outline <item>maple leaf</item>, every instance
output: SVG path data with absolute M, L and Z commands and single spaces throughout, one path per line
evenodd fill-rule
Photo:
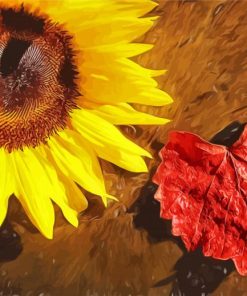
M 170 133 L 168 143 L 164 146 L 160 152 L 162 161 L 157 170 L 153 178 L 154 182 L 159 185 L 155 198 L 160 202 L 161 208 L 161 217 L 165 219 L 172 219 L 172 231 L 174 235 L 181 237 L 185 245 L 188 250 L 193 250 L 200 246 L 205 256 L 211 256 L 215 258 L 225 260 L 231 258 L 240 274 L 247 275 L 247 124 L 243 132 L 238 141 L 230 147 L 212 144 L 191 133 L 185 132 L 174 132 Z

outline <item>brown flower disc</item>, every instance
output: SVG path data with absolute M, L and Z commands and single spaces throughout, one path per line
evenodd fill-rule
M 69 116 L 71 109 L 76 107 L 75 100 L 78 95 L 76 84 L 77 73 L 74 61 L 74 52 L 71 45 L 71 38 L 61 26 L 53 23 L 46 17 L 34 15 L 25 10 L 23 6 L 18 9 L 6 8 L 0 8 L 0 102 L 0 147 L 3 147 L 10 152 L 16 149 L 22 149 L 25 147 L 35 147 L 40 144 L 45 142 L 52 134 L 65 127 Z

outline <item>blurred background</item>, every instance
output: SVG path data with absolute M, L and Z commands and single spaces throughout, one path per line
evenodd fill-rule
M 218 136 L 223 142 L 235 132 L 241 131 L 242 125 L 247 119 L 247 1 L 187 0 L 166 1 L 160 0 L 159 5 L 151 14 L 160 16 L 152 30 L 138 41 L 156 44 L 153 50 L 135 59 L 142 65 L 156 69 L 167 69 L 167 73 L 157 79 L 159 86 L 170 94 L 174 99 L 174 104 L 160 108 L 136 106 L 139 110 L 147 110 L 151 113 L 173 119 L 168 125 L 160 127 L 129 126 L 121 127 L 122 132 L 155 155 L 154 159 L 148 162 L 150 174 L 132 174 L 102 160 L 108 191 L 119 198 L 119 202 L 112 202 L 106 210 L 96 196 L 89 196 L 90 208 L 80 216 L 80 227 L 76 229 L 66 223 L 58 209 L 55 232 L 55 238 L 51 241 L 45 239 L 33 228 L 17 202 L 12 198 L 6 223 L 0 228 L 0 296 L 10 295 L 45 296 L 52 295 L 91 296 L 146 295 L 150 296 L 167 295 L 179 296 L 208 295 L 242 296 L 247 295 L 247 278 L 238 275 L 231 261 L 220 261 L 202 257 L 200 250 L 187 254 L 179 238 L 172 237 L 170 222 L 159 219 L 159 204 L 152 199 L 156 188 L 151 181 L 152 175 L 159 162 L 158 152 L 166 141 L 168 132 L 175 129 L 191 131 L 208 140 L 225 128 Z

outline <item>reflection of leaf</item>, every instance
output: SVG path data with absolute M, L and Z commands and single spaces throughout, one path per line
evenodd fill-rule
M 161 202 L 161 216 L 166 219 L 172 219 L 172 226 L 173 234 L 182 237 L 187 249 L 192 250 L 199 246 L 202 246 L 204 255 L 220 259 L 233 259 L 238 270 L 242 274 L 247 274 L 247 161 L 247 128 L 246 126 L 240 138 L 232 147 L 228 148 L 224 146 L 216 145 L 206 142 L 194 134 L 183 132 L 175 132 L 171 133 L 167 144 L 161 151 L 162 162 L 159 167 L 154 177 L 154 182 L 160 185 L 156 193 L 155 198 Z

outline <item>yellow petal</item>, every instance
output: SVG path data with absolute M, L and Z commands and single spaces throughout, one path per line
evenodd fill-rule
M 11 164 L 8 160 L 8 152 L 6 152 L 2 147 L 0 150 L 1 175 L 0 173 L 0 225 L 2 224 L 7 214 L 8 202 L 10 196 L 13 192 L 13 185 L 11 182 L 11 178 L 10 174 L 12 174 Z
M 123 168 L 133 172 L 146 172 L 147 168 L 145 163 L 141 156 L 145 156 L 152 157 L 149 153 L 126 138 L 122 135 L 118 129 L 108 122 L 98 116 L 89 112 L 91 111 L 80 109 L 82 110 L 76 110 L 72 115 L 72 123 L 77 130 L 81 133 L 82 137 L 86 138 L 92 142 L 92 147 L 96 152 L 98 156 L 115 164 Z M 81 137 L 78 136 L 77 138 L 80 143 Z
M 95 145 L 103 148 L 107 150 L 110 148 L 117 151 L 121 150 L 124 152 L 129 152 L 129 154 L 151 157 L 150 153 L 145 150 L 134 143 L 122 135 L 122 134 L 115 126 L 93 113 L 89 110 L 83 109 L 78 109 L 73 111 L 72 116 L 72 126 L 86 139 L 90 142 Z
M 80 189 L 76 184 L 70 177 L 66 177 L 65 175 L 61 174 L 59 174 L 59 178 L 64 185 L 66 193 L 66 195 L 68 198 L 68 200 L 69 206 L 78 212 L 78 213 L 84 211 L 88 206 L 88 202 L 86 198 Z
M 171 97 L 163 91 L 157 88 L 157 82 L 152 77 L 164 72 L 159 70 L 157 74 L 154 70 L 150 70 L 140 66 L 126 58 L 113 59 L 103 55 L 98 58 L 97 55 L 91 57 L 87 52 L 84 63 L 81 65 L 80 72 L 87 78 L 82 80 L 81 88 L 84 95 L 80 103 L 83 107 L 84 100 L 102 104 L 116 104 L 126 102 L 142 104 L 147 105 L 160 106 L 168 104 L 172 102 Z
M 107 199 L 103 176 L 101 170 L 97 157 L 94 151 L 88 147 L 88 144 L 84 141 L 81 146 L 78 146 L 75 141 L 77 137 L 76 133 L 67 129 L 67 130 L 59 132 L 58 136 L 52 137 L 49 142 L 49 147 L 54 159 L 62 173 L 66 176 L 71 178 L 81 186 L 91 193 L 101 196 L 105 203 Z
M 45 236 L 50 239 L 53 237 L 54 213 L 53 206 L 49 197 L 49 190 L 53 181 L 49 179 L 50 177 L 46 175 L 42 165 L 34 154 L 31 149 L 26 149 L 23 151 L 15 151 L 10 154 L 14 171 L 12 173 L 15 179 L 15 196 L 19 199 L 27 214 L 30 219 L 33 223 L 43 234 Z
M 154 1 L 146 0 L 94 0 L 96 1 L 86 0 L 79 1 L 77 0 L 66 0 L 67 7 L 78 11 L 78 9 L 85 10 L 84 13 L 88 11 L 97 12 L 99 17 L 105 15 L 105 14 L 114 18 L 115 14 L 125 16 L 129 16 L 138 17 L 142 16 L 157 6 L 158 5 Z M 85 17 L 91 18 L 93 16 L 86 14 Z M 44 0 L 47 1 L 49 0 Z M 59 1 L 61 0 L 56 0 Z
M 117 57 L 115 58 L 124 57 L 128 58 L 133 57 L 139 55 L 152 49 L 153 45 L 152 44 L 132 43 L 116 43 L 114 44 L 105 45 L 101 45 L 85 48 L 83 48 L 83 52 L 84 58 L 92 56 L 90 58 L 97 57 L 98 59 L 102 58 L 102 54 L 106 58 L 110 58 Z
M 67 182 L 65 178 L 61 179 L 58 177 L 58 173 L 55 168 L 55 163 L 53 163 L 51 159 L 49 161 L 46 159 L 47 155 L 45 152 L 46 149 L 43 149 L 43 147 L 39 147 L 34 150 L 34 155 L 38 158 L 44 169 L 44 174 L 49 177 L 50 181 L 49 183 L 50 187 L 47 188 L 50 194 L 50 198 L 60 207 L 64 216 L 67 220 L 71 224 L 76 227 L 78 226 L 78 218 L 77 218 L 79 210 L 73 207 L 75 198 L 81 200 L 76 202 L 81 204 L 80 210 L 82 209 L 84 210 L 87 206 L 87 202 L 83 194 L 79 194 L 79 193 L 75 191 L 70 182 L 64 183 L 63 182 Z M 73 200 L 70 200 L 71 196 L 70 194 L 72 191 L 73 195 Z M 66 187 L 67 184 L 70 187 Z
M 94 148 L 100 158 L 104 159 L 120 167 L 132 172 L 147 172 L 148 170 L 145 162 L 141 156 L 135 155 L 132 154 L 121 150 L 118 151 L 109 146 L 107 149 L 97 146 L 94 147 Z
M 149 0 L 93 0 L 95 1 L 87 0 L 64 0 L 66 1 L 56 0 L 51 1 L 49 0 L 43 0 L 41 5 L 51 4 L 46 7 L 47 14 L 48 12 L 51 17 L 62 23 L 70 21 L 71 25 L 75 25 L 69 28 L 75 28 L 76 32 L 76 25 L 80 24 L 82 21 L 86 22 L 90 20 L 94 21 L 97 19 L 103 18 L 107 19 L 111 18 L 114 23 L 114 18 L 121 17 L 133 17 L 137 18 L 144 15 L 155 7 L 158 4 Z M 71 16 L 73 16 L 74 22 L 71 22 Z M 31 3 L 31 0 L 27 1 Z
M 137 124 L 143 125 L 164 124 L 168 122 L 169 122 L 169 120 L 164 118 L 157 117 L 149 114 L 137 111 L 132 107 L 129 104 L 123 103 L 116 105 L 103 105 L 94 109 L 92 109 L 92 113 L 93 113 L 113 124 L 118 125 L 139 125 Z
M 142 18 L 132 18 L 124 16 L 126 17 L 110 18 L 95 18 L 93 23 L 91 19 L 90 21 L 84 21 L 80 23 L 77 23 L 77 29 L 75 37 L 78 47 L 82 50 L 85 48 L 98 45 L 111 44 L 121 42 L 130 42 L 138 36 L 142 35 L 146 32 L 152 27 L 154 22 L 157 18 L 156 17 Z M 72 26 L 70 22 L 70 30 L 76 30 Z M 83 38 L 79 36 L 85 36 Z

